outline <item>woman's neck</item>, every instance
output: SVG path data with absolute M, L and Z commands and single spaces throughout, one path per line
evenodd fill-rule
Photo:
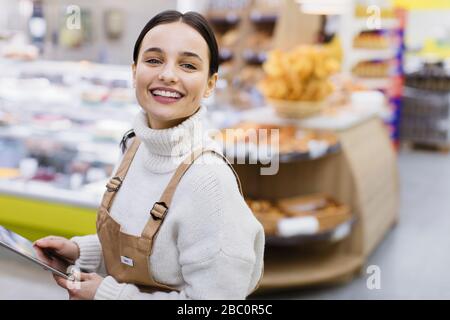
M 182 160 L 196 148 L 203 145 L 209 140 L 203 126 L 203 119 L 207 109 L 202 105 L 195 113 L 177 125 L 166 129 L 158 129 L 150 128 L 148 122 L 149 122 L 148 115 L 142 111 L 136 116 L 133 127 L 137 137 L 142 141 L 143 152 L 145 152 L 146 163 L 146 167 L 153 172 L 169 172 L 177 167 Z
M 151 128 L 155 130 L 161 130 L 173 128 L 179 125 L 191 117 L 199 111 L 200 107 L 199 106 L 194 113 L 186 117 L 165 121 L 161 121 L 154 118 L 148 113 L 146 113 L 147 115 L 147 119 L 149 128 Z

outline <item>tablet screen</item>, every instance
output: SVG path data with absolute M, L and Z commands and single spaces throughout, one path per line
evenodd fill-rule
M 46 269 L 51 271 L 65 278 L 67 278 L 66 270 L 70 263 L 56 257 L 49 252 L 45 252 L 39 249 L 34 247 L 31 241 L 1 226 L 0 227 L 0 245 L 40 265 Z

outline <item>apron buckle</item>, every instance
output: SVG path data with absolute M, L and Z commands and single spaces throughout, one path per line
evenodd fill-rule
M 168 210 L 168 209 L 165 203 L 163 202 L 156 202 L 152 208 L 150 212 L 150 213 L 154 220 L 162 220 L 165 216 Z
M 118 191 L 123 181 L 121 177 L 117 176 L 116 176 L 112 178 L 111 178 L 109 182 L 107 183 L 106 187 L 108 192 L 113 192 Z

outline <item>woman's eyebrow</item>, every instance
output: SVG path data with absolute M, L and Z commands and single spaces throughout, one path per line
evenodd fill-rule
M 180 55 L 184 56 L 193 57 L 199 59 L 202 63 L 203 61 L 200 57 L 200 56 L 195 53 L 187 51 L 185 51 L 180 53 L 182 54 Z
M 145 53 L 150 52 L 154 52 L 163 53 L 163 50 L 161 48 L 155 47 L 149 47 L 151 48 L 147 48 L 144 52 Z
M 199 59 L 202 63 L 203 61 L 199 55 L 193 52 L 187 51 L 181 52 L 181 56 L 193 57 Z M 157 47 L 151 47 L 146 49 L 145 49 L 144 53 L 151 52 L 155 52 L 163 54 L 164 52 L 161 48 Z

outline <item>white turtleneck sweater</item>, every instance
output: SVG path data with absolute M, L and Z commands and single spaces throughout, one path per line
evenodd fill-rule
M 76 263 L 80 268 L 106 275 L 95 295 L 95 299 L 245 299 L 255 287 L 263 272 L 264 234 L 262 225 L 258 222 L 240 194 L 234 175 L 224 160 L 212 153 L 206 153 L 195 161 L 181 180 L 175 192 L 170 208 L 157 236 L 150 259 L 151 271 L 156 281 L 172 286 L 180 291 L 143 293 L 135 285 L 127 283 L 119 283 L 105 272 L 101 246 L 97 235 L 71 238 L 80 247 L 80 256 Z M 203 117 L 207 109 L 202 106 L 199 111 L 176 127 L 162 130 L 155 130 L 148 127 L 146 114 L 142 111 L 136 116 L 133 127 L 137 136 L 142 141 L 122 185 L 117 194 L 109 213 L 122 225 L 122 232 L 140 236 L 148 220 L 148 212 L 159 198 L 179 164 L 194 149 L 202 145 L 220 152 L 215 142 L 205 135 L 202 129 Z

